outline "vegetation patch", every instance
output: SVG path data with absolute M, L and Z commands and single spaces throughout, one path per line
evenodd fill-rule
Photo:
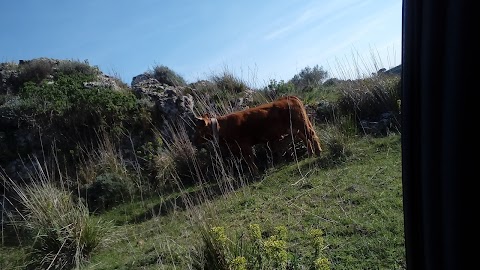
M 1 175 L 2 180 L 10 182 L 13 188 L 19 204 L 14 213 L 11 223 L 25 233 L 21 237 L 26 247 L 27 255 L 24 259 L 28 269 L 40 268 L 45 269 L 67 269 L 84 264 L 88 259 L 93 251 L 103 240 L 108 231 L 109 225 L 100 219 L 91 216 L 86 206 L 79 201 L 73 201 L 70 193 L 55 184 L 50 175 L 45 173 L 45 168 L 38 166 L 35 172 L 35 178 L 28 186 L 20 186 L 6 176 Z
M 254 89 L 228 71 L 189 85 L 177 73 L 165 66 L 157 66 L 150 74 L 179 93 L 194 95 L 194 114 L 221 115 L 267 102 L 284 95 L 296 95 L 302 99 L 320 140 L 323 151 L 319 157 L 309 157 L 302 143 L 286 139 L 280 158 L 273 158 L 267 147 L 255 147 L 256 160 L 261 168 L 261 176 L 251 178 L 241 160 L 223 156 L 213 144 L 201 150 L 191 145 L 188 120 L 165 127 L 153 119 L 156 106 L 163 106 L 161 101 L 136 97 L 127 86 L 111 87 L 98 81 L 101 71 L 85 62 L 39 60 L 10 66 L 15 70 L 3 81 L 0 98 L 0 124 L 9 127 L 0 133 L 1 160 L 2 214 L 1 225 L 0 268 L 71 269 L 405 269 L 401 174 L 401 136 L 398 125 L 385 134 L 368 134 L 366 124 L 379 122 L 384 113 L 398 117 L 400 112 L 399 78 L 384 73 L 360 80 L 331 79 L 321 66 L 307 67 L 289 81 L 272 81 L 265 89 Z M 172 130 L 170 138 L 163 138 L 158 129 Z M 5 171 L 23 172 L 17 181 Z

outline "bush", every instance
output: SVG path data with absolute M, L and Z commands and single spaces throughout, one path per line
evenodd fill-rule
M 106 172 L 97 176 L 93 183 L 89 184 L 81 193 L 82 197 L 86 199 L 88 207 L 91 212 L 107 210 L 114 206 L 127 201 L 131 198 L 133 188 L 131 182 L 123 176 L 115 173 Z
M 14 99 L 14 96 L 9 94 L 0 94 L 0 107 L 1 107 L 8 102 L 13 99 Z
M 96 78 L 92 75 L 79 73 L 71 74 L 67 74 L 59 73 L 52 82 L 44 82 L 39 85 L 28 81 L 21 90 L 20 95 L 23 100 L 25 107 L 36 113 L 46 113 L 60 115 L 71 109 L 79 109 L 86 108 L 91 111 L 103 114 L 120 113 L 123 111 L 131 109 L 135 107 L 136 101 L 133 94 L 100 87 L 87 89 L 83 86 L 83 82 L 92 81 Z
M 330 87 L 332 87 L 338 85 L 341 81 L 339 79 L 335 78 L 329 78 L 331 79 L 327 79 L 323 84 L 323 86 Z
M 19 66 L 19 75 L 20 85 L 26 82 L 32 82 L 37 84 L 41 82 L 49 76 L 53 74 L 54 61 L 44 58 L 39 58 L 28 61 L 21 62 Z
M 160 65 L 161 66 L 156 66 L 153 71 L 153 75 L 155 79 L 156 79 L 161 83 L 163 83 L 172 86 L 184 86 L 186 85 L 186 81 L 179 75 L 175 72 L 166 66 Z
M 216 84 L 217 88 L 221 91 L 226 91 L 228 92 L 237 94 L 243 92 L 248 89 L 247 85 L 240 79 L 236 77 L 231 73 L 226 71 L 222 73 L 224 74 L 219 75 L 215 75 L 211 76 L 211 80 Z
M 94 76 L 99 74 L 100 72 L 98 68 L 90 66 L 88 61 L 86 60 L 83 62 L 71 60 L 63 60 L 65 61 L 60 61 L 57 68 L 57 72 L 66 75 L 80 74 L 88 76 Z
M 352 152 L 349 146 L 348 141 L 356 134 L 355 127 L 353 121 L 346 117 L 343 117 L 336 119 L 336 123 L 325 126 L 322 133 L 321 140 L 326 151 L 326 155 L 321 159 L 325 161 L 327 166 L 337 164 L 346 161 L 348 157 L 352 155 Z
M 338 101 L 338 107 L 343 115 L 349 115 L 355 118 L 359 127 L 360 126 L 359 122 L 363 120 L 378 121 L 382 114 L 388 112 L 394 114 L 397 121 L 394 121 L 396 130 L 400 130 L 399 113 L 400 115 L 399 100 L 401 99 L 400 92 L 400 78 L 397 76 L 379 76 L 352 82 L 348 84 L 342 84 L 342 88 L 340 90 L 342 94 Z
M 196 148 L 192 144 L 185 129 L 181 124 L 177 126 L 169 126 L 170 130 L 169 131 L 172 139 L 164 141 L 165 150 L 157 152 L 154 158 L 155 172 L 156 170 L 155 179 L 156 181 L 155 186 L 160 189 L 167 190 L 173 188 L 176 183 L 174 180 L 181 179 L 182 185 L 191 185 L 196 179 L 195 173 L 193 171 L 195 159 L 197 152 Z M 199 162 L 196 166 L 202 166 Z
M 276 227 L 270 232 L 262 232 L 261 227 L 257 224 L 249 224 L 248 233 L 232 239 L 228 237 L 225 232 L 225 228 L 220 226 L 210 228 L 209 231 L 202 227 L 200 232 L 202 236 L 203 245 L 197 257 L 197 263 L 193 265 L 193 269 L 215 269 L 222 270 L 230 269 L 305 269 L 306 265 L 302 265 L 297 259 L 297 254 L 288 252 L 287 241 L 287 229 L 283 226 Z M 323 237 L 323 231 L 319 229 L 313 229 L 309 232 L 309 236 L 313 250 L 313 256 L 306 259 L 306 263 L 310 269 L 330 269 L 330 263 L 328 259 L 324 257 L 322 252 L 325 247 Z
M 289 81 L 294 85 L 296 89 L 301 90 L 308 89 L 308 87 L 314 88 L 322 86 L 323 81 L 327 78 L 328 73 L 323 68 L 317 65 L 312 68 L 308 66 L 303 69 L 297 74 Z
M 331 122 L 334 120 L 337 113 L 337 107 L 335 103 L 334 102 L 330 102 L 323 100 L 322 100 L 317 103 L 315 110 L 316 114 L 316 120 L 320 122 L 321 123 L 326 123 Z
M 276 99 L 281 96 L 286 95 L 293 93 L 294 93 L 295 89 L 294 84 L 290 82 L 284 82 L 283 80 L 277 81 L 273 79 L 272 79 L 264 90 L 265 90 L 268 96 L 272 99 Z
M 98 87 L 87 89 L 83 86 L 84 82 L 94 80 L 94 76 L 78 73 L 68 75 L 61 73 L 55 76 L 54 81 L 44 81 L 38 85 L 32 82 L 26 82 L 20 92 L 22 115 L 32 115 L 34 120 L 42 124 L 41 126 L 46 129 L 51 126 L 58 131 L 66 130 L 76 133 L 83 130 L 87 131 L 92 130 L 101 125 L 105 125 L 113 129 L 121 127 L 124 121 L 128 119 L 138 107 L 135 96 L 130 92 L 124 92 L 106 88 Z M 88 126 L 88 130 L 84 129 Z
M 195 105 L 198 112 L 207 112 L 213 115 L 222 115 L 247 108 L 252 105 L 252 98 L 254 94 L 249 88 L 245 82 L 238 78 L 228 71 L 224 71 L 221 75 L 211 75 L 209 81 L 200 81 L 191 85 L 196 89 L 193 92 L 193 96 L 195 101 Z

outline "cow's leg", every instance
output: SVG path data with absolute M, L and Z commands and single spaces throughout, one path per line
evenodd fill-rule
M 259 174 L 258 169 L 254 162 L 254 158 L 253 153 L 252 146 L 245 144 L 229 144 L 228 147 L 230 149 L 231 153 L 234 157 L 239 159 L 240 162 L 245 162 L 252 174 L 256 176 Z
M 259 170 L 254 161 L 254 157 L 253 153 L 252 146 L 247 144 L 243 144 L 239 146 L 241 151 L 242 156 L 245 161 L 247 164 L 251 172 L 254 176 L 258 176 L 259 174 Z
M 311 155 L 313 154 L 313 149 L 312 145 L 310 141 L 305 134 L 304 131 L 300 130 L 296 130 L 294 134 L 301 139 L 304 143 L 307 149 L 308 154 Z
M 300 138 L 304 143 L 307 149 L 308 155 L 312 155 L 314 154 L 319 155 L 321 151 L 322 150 L 318 148 L 320 147 L 314 144 L 316 143 L 314 136 L 313 138 L 312 135 L 308 129 L 302 128 L 303 129 L 298 129 L 294 130 L 294 133 L 295 137 Z
M 300 138 L 305 144 L 307 148 L 309 155 L 315 154 L 319 156 L 322 151 L 318 138 L 315 131 L 311 125 L 308 119 L 304 120 L 309 122 L 305 122 L 301 120 L 302 124 L 299 124 L 300 120 L 294 123 L 293 128 L 294 126 L 294 134 Z
M 270 141 L 267 144 L 267 146 L 270 151 L 272 162 L 273 165 L 276 162 L 280 161 L 283 155 L 282 150 L 283 150 L 281 138 L 277 140 L 275 139 Z

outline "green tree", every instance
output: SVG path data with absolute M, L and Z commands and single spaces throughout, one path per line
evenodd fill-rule
M 294 88 L 302 90 L 308 87 L 320 87 L 325 79 L 328 77 L 328 73 L 321 67 L 316 65 L 312 68 L 308 66 L 303 69 L 289 81 L 296 87 Z

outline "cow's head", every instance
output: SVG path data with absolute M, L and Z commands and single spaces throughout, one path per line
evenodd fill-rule
M 193 140 L 194 145 L 198 146 L 212 139 L 212 133 L 211 120 L 209 114 L 205 114 L 201 117 L 195 117 L 195 134 Z

